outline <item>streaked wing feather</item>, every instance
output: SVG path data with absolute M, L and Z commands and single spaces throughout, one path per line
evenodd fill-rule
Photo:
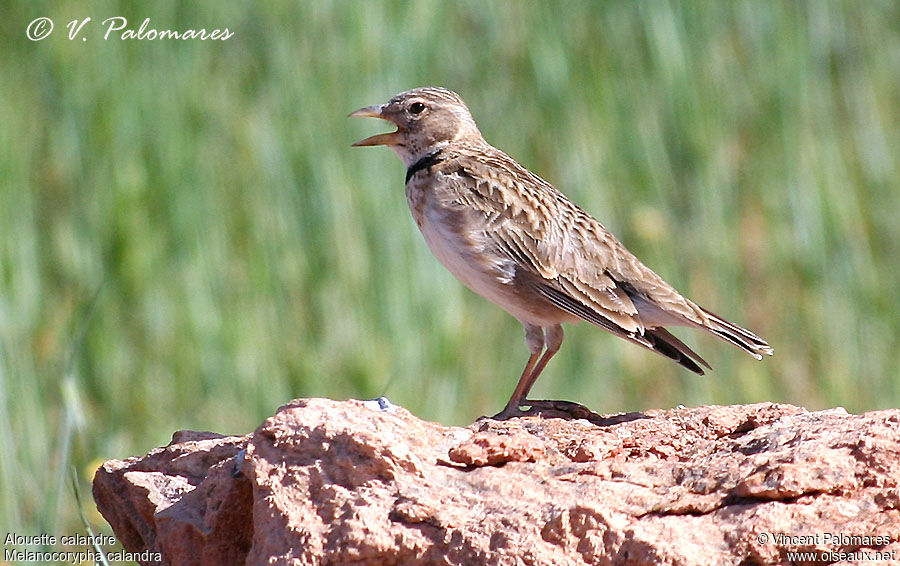
M 633 256 L 598 223 L 550 185 L 498 150 L 459 155 L 455 160 L 457 196 L 459 202 L 482 213 L 490 228 L 484 234 L 503 252 L 525 269 L 530 269 L 558 291 L 565 293 L 582 305 L 578 310 L 583 313 L 585 307 L 596 315 L 610 320 L 627 332 L 643 332 L 644 326 L 627 290 L 616 282 L 616 266 L 626 264 Z M 596 324 L 595 320 L 573 313 Z

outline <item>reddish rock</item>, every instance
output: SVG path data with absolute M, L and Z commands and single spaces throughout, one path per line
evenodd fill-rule
M 900 562 L 900 409 L 849 416 L 842 408 L 813 413 L 789 405 L 708 406 L 622 415 L 597 421 L 526 417 L 501 422 L 482 420 L 464 429 L 418 420 L 404 409 L 371 402 L 306 399 L 287 404 L 250 435 L 239 438 L 192 432 L 177 433 L 171 443 L 141 458 L 107 461 L 96 474 L 93 491 L 98 507 L 128 551 L 158 550 L 167 564 L 676 564 L 683 565 L 811 563 L 815 561 L 850 563 Z M 813 552 L 816 556 L 791 556 L 791 552 Z

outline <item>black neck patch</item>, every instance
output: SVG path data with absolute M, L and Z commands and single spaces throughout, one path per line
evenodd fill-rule
M 421 170 L 426 169 L 438 163 L 444 159 L 440 157 L 439 158 L 440 150 L 439 150 L 421 158 L 409 167 L 406 172 L 405 183 L 408 183 L 412 176 Z

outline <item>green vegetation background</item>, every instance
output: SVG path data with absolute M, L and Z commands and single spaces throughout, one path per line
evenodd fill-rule
M 382 394 L 426 419 L 462 425 L 502 408 L 527 356 L 520 325 L 507 314 L 465 289 L 431 257 L 405 206 L 402 163 L 385 148 L 350 148 L 353 141 L 386 129 L 382 122 L 345 119 L 348 112 L 418 85 L 445 85 L 465 96 L 486 138 L 559 187 L 619 236 L 643 260 L 691 298 L 768 338 L 777 355 L 760 363 L 697 331 L 679 333 L 716 367 L 702 379 L 586 324 L 568 328 L 568 340 L 535 389 L 538 396 L 578 400 L 603 413 L 710 403 L 789 402 L 817 409 L 839 405 L 858 411 L 900 406 L 900 3 L 894 2 L 476 2 L 12 2 L 0 19 L 0 523 L 14 532 L 64 534 L 80 528 L 66 473 L 74 466 L 85 494 L 98 461 L 145 453 L 182 428 L 244 434 L 293 397 L 371 398 Z M 101 40 L 100 20 L 123 15 L 135 29 L 146 16 L 156 28 L 229 27 L 236 35 L 226 42 Z M 52 37 L 36 43 L 25 39 L 27 23 L 40 15 L 54 18 Z M 65 22 L 87 17 L 86 42 L 66 40 Z

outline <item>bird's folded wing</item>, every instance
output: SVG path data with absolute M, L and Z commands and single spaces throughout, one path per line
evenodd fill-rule
M 453 199 L 468 209 L 477 210 L 488 221 L 485 236 L 514 261 L 518 269 L 531 270 L 557 306 L 592 323 L 609 329 L 610 324 L 627 334 L 643 334 L 646 326 L 632 299 L 635 294 L 690 322 L 702 324 L 703 315 L 695 305 L 685 299 L 633 255 L 598 222 L 550 185 L 496 149 L 496 154 L 483 152 L 476 156 L 461 156 L 445 171 L 455 177 Z

